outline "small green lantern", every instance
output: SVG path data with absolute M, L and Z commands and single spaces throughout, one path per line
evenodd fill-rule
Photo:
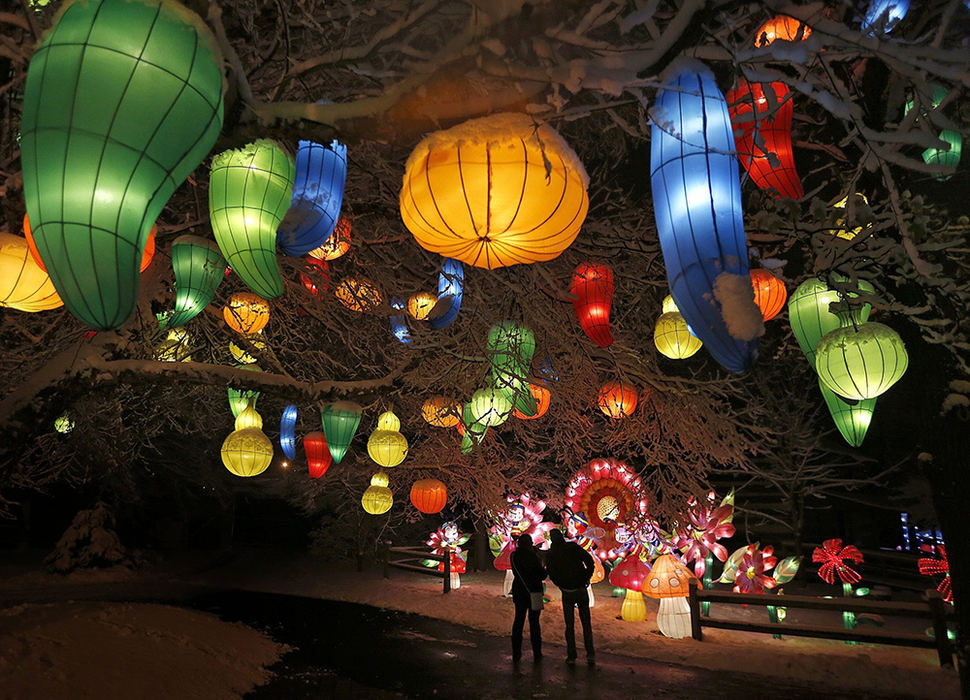
M 474 393 L 470 402 L 471 414 L 477 424 L 486 427 L 494 427 L 504 424 L 512 413 L 512 404 L 505 392 L 497 388 L 483 388 Z
M 345 455 L 360 423 L 362 411 L 361 406 L 356 403 L 347 401 L 340 401 L 324 406 L 321 410 L 322 425 L 328 447 L 335 463 L 339 464 Z
M 254 409 L 256 401 L 260 395 L 259 391 L 255 390 L 237 389 L 230 387 L 227 389 L 229 404 L 234 418 L 238 416 L 247 406 L 251 400 Z M 236 369 L 243 369 L 249 371 L 263 371 L 255 364 L 241 364 L 236 366 Z
M 896 331 L 880 323 L 870 322 L 854 326 L 848 318 L 846 324 L 824 336 L 819 343 L 816 358 L 816 369 L 823 384 L 841 397 L 852 400 L 873 399 L 886 391 L 903 376 L 908 366 L 908 355 L 902 340 Z
M 215 242 L 193 235 L 183 235 L 174 240 L 171 249 L 172 265 L 175 278 L 176 299 L 174 312 L 165 321 L 166 327 L 175 328 L 186 323 L 202 311 L 212 300 L 219 285 L 225 276 L 227 263 Z
M 788 303 L 789 318 L 793 332 L 802 351 L 814 368 L 817 347 L 822 336 L 840 327 L 841 323 L 838 316 L 829 310 L 829 305 L 840 301 L 838 293 L 816 278 L 811 278 L 799 285 L 789 298 Z M 864 304 L 852 310 L 852 318 L 856 324 L 866 323 L 871 310 L 871 304 Z M 859 284 L 860 291 L 873 292 L 872 285 L 860 279 Z
M 948 149 L 943 149 L 935 147 L 930 147 L 923 151 L 922 155 L 924 162 L 930 165 L 941 165 L 954 170 L 959 165 L 962 149 L 962 135 L 957 131 L 945 129 L 939 133 L 938 139 L 950 145 Z M 932 83 L 931 109 L 936 110 L 945 98 L 948 91 L 944 86 L 937 83 Z M 905 112 L 909 113 L 915 105 L 915 100 L 912 96 L 906 103 Z M 939 173 L 933 176 L 942 182 L 950 179 L 951 175 Z
M 68 434 L 74 429 L 75 424 L 67 412 L 64 412 L 54 420 L 54 427 L 56 431 L 62 434 Z
M 830 390 L 819 379 L 819 387 L 834 422 L 840 433 L 849 445 L 856 447 L 861 446 L 870 425 L 876 402 L 875 398 L 858 401 L 849 401 L 837 395 Z

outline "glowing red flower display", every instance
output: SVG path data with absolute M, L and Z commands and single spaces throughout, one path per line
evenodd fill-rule
M 769 546 L 759 550 L 757 543 L 748 546 L 739 564 L 735 577 L 734 591 L 742 593 L 763 593 L 766 588 L 774 588 L 777 584 L 776 580 L 766 572 L 774 567 L 778 560 L 773 555 L 773 547 Z
M 815 548 L 812 557 L 812 561 L 821 564 L 817 573 L 826 583 L 834 584 L 836 572 L 843 584 L 855 584 L 861 580 L 861 575 L 846 564 L 846 560 L 856 564 L 863 563 L 863 555 L 855 546 L 849 545 L 842 547 L 842 539 L 828 539 L 819 547 Z
M 944 577 L 938 586 L 938 590 L 941 594 L 946 602 L 953 603 L 953 597 L 949 569 L 948 559 L 944 545 L 925 545 L 921 548 L 930 553 L 935 552 L 941 558 L 921 558 L 917 561 L 920 573 L 929 576 L 943 574 Z
M 713 491 L 706 504 L 702 505 L 695 502 L 686 514 L 688 525 L 676 533 L 673 540 L 674 546 L 680 550 L 687 562 L 694 561 L 694 571 L 698 579 L 702 578 L 706 569 L 706 558 L 709 553 L 721 561 L 726 561 L 728 554 L 726 548 L 718 543 L 718 539 L 730 537 L 735 534 L 735 527 L 731 522 L 733 515 L 733 504 L 726 501 L 716 508 L 713 507 Z

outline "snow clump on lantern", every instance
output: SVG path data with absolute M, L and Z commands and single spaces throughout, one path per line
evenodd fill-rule
M 386 468 L 398 466 L 406 457 L 408 450 L 408 442 L 406 438 L 400 431 L 400 421 L 392 411 L 388 411 L 381 414 L 378 419 L 378 426 L 368 439 L 367 448 L 370 458 L 379 465 Z
M 663 554 L 655 560 L 642 590 L 646 596 L 660 600 L 657 622 L 660 632 L 670 638 L 683 638 L 691 635 L 690 609 L 688 601 L 691 572 L 671 554 Z
M 447 489 L 444 483 L 437 479 L 429 478 L 416 481 L 412 486 L 410 497 L 412 504 L 421 512 L 427 514 L 434 514 L 440 512 L 445 507 L 447 500 Z
M 369 514 L 374 515 L 380 515 L 386 513 L 393 506 L 393 493 L 389 487 L 389 479 L 386 473 L 382 471 L 378 471 L 371 478 L 369 487 L 365 490 L 361 500 L 363 509 Z

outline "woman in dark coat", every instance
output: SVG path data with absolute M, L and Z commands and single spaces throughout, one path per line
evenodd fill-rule
M 542 659 L 540 618 L 541 610 L 532 610 L 532 593 L 542 593 L 542 583 L 547 574 L 538 557 L 529 534 L 522 534 L 517 541 L 517 549 L 510 555 L 513 574 L 512 597 L 515 608 L 515 615 L 512 630 L 512 639 L 513 661 L 520 661 L 522 650 L 522 638 L 526 615 L 528 614 L 532 650 L 534 660 Z

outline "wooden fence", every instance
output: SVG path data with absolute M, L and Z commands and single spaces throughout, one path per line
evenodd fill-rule
M 385 540 L 386 548 L 383 570 L 383 575 L 385 579 L 389 578 L 389 567 L 393 567 L 443 578 L 443 593 L 448 594 L 451 589 L 450 581 L 451 575 L 451 563 L 449 554 L 440 555 L 429 552 L 425 547 L 392 546 L 391 540 Z M 444 571 L 440 570 L 436 567 L 428 567 L 416 562 L 420 562 L 427 559 L 444 563 Z M 403 558 L 397 555 L 405 555 Z
M 927 601 L 918 603 L 870 601 L 847 597 L 826 599 L 808 596 L 786 595 L 755 595 L 721 591 L 698 589 L 694 583 L 690 590 L 689 602 L 691 613 L 692 637 L 699 641 L 703 639 L 702 627 L 718 628 L 761 633 L 820 638 L 937 649 L 941 666 L 953 666 L 952 651 L 945 619 L 953 614 L 936 589 L 926 590 Z M 925 635 L 862 629 L 856 629 L 796 624 L 778 624 L 719 619 L 701 615 L 701 602 L 737 605 L 766 606 L 901 616 L 925 619 L 932 624 L 934 638 Z

